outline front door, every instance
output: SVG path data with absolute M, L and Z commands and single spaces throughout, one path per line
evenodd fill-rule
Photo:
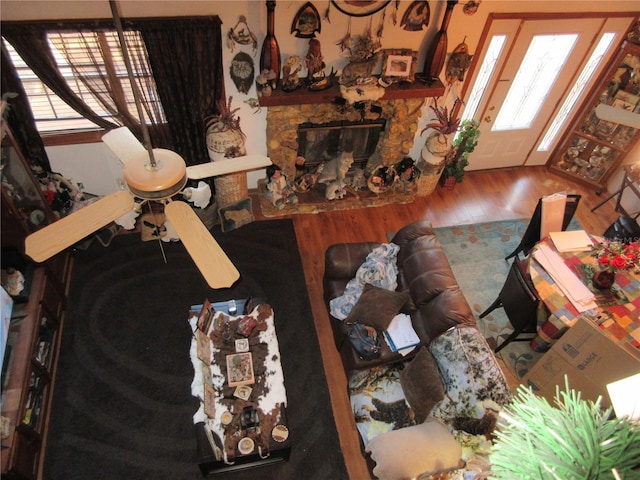
M 546 139 L 541 149 L 540 143 L 546 131 L 553 127 L 556 136 L 560 125 L 553 125 L 554 118 L 560 114 L 560 123 L 564 123 L 573 107 L 580 104 L 578 94 L 588 92 L 588 87 L 615 51 L 622 34 L 633 19 L 576 18 L 566 19 L 516 19 L 493 20 L 482 49 L 482 56 L 471 80 L 473 86 L 463 117 L 480 120 L 480 141 L 470 159 L 469 170 L 498 168 L 546 163 L 556 139 Z M 609 30 L 617 32 L 608 36 L 606 44 L 598 49 L 598 40 Z M 589 74 L 579 75 L 587 65 Z M 573 94 L 571 105 L 563 105 Z

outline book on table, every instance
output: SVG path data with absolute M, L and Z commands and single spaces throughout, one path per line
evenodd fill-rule
M 593 242 L 585 230 L 576 230 L 574 231 L 568 231 L 550 232 L 549 235 L 557 251 L 561 253 L 568 252 L 590 251 L 593 246 Z
M 414 329 L 409 315 L 403 314 L 398 314 L 393 319 L 384 333 L 385 338 L 392 351 L 396 352 L 416 346 L 420 344 L 420 339 Z

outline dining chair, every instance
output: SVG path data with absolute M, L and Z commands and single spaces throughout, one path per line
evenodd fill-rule
M 491 312 L 498 308 L 503 308 L 513 328 L 513 332 L 499 345 L 493 350 L 497 353 L 508 344 L 513 341 L 520 341 L 531 340 L 535 335 L 524 338 L 520 337 L 521 334 L 537 334 L 537 315 L 540 299 L 520 257 L 516 254 L 504 284 L 497 298 L 478 318 L 483 318 Z
M 519 244 L 504 260 L 507 260 L 522 252 L 526 255 L 541 238 L 542 204 L 542 198 L 540 198 L 528 225 Z M 582 195 L 574 194 L 567 194 L 562 225 L 562 231 L 565 231 L 572 219 L 576 211 Z

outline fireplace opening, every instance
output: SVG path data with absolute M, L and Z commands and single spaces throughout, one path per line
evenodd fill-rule
M 384 131 L 386 124 L 385 120 L 379 119 L 354 123 L 342 121 L 330 122 L 321 124 L 303 123 L 298 126 L 298 148 L 297 155 L 304 158 L 306 169 L 313 171 L 317 165 L 340 156 L 344 152 L 352 152 L 354 160 L 350 170 L 360 169 L 365 170 L 369 159 L 375 152 L 381 135 Z

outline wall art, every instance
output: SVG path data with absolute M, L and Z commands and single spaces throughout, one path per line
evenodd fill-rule
M 401 25 L 405 31 L 420 31 L 427 27 L 430 19 L 430 9 L 428 1 L 424 0 L 415 0 L 407 8 L 401 20 Z
M 246 21 L 246 17 L 241 15 L 238 19 L 238 21 L 235 26 L 230 29 L 227 35 L 227 45 L 231 52 L 234 51 L 236 44 L 243 45 L 252 45 L 253 52 L 257 51 L 257 38 L 250 30 Z
M 252 85 L 254 80 L 255 70 L 254 62 L 251 56 L 244 52 L 239 52 L 232 60 L 230 71 L 231 78 L 240 93 L 247 94 Z
M 358 17 L 371 15 L 379 11 L 387 6 L 390 0 L 371 0 L 367 1 L 359 0 L 331 0 L 334 6 L 343 13 L 350 16 Z
M 321 22 L 319 14 L 316 8 L 311 2 L 307 2 L 299 9 L 293 20 L 291 28 L 291 33 L 295 33 L 295 36 L 301 38 L 310 38 L 315 37 L 316 32 L 321 33 Z

